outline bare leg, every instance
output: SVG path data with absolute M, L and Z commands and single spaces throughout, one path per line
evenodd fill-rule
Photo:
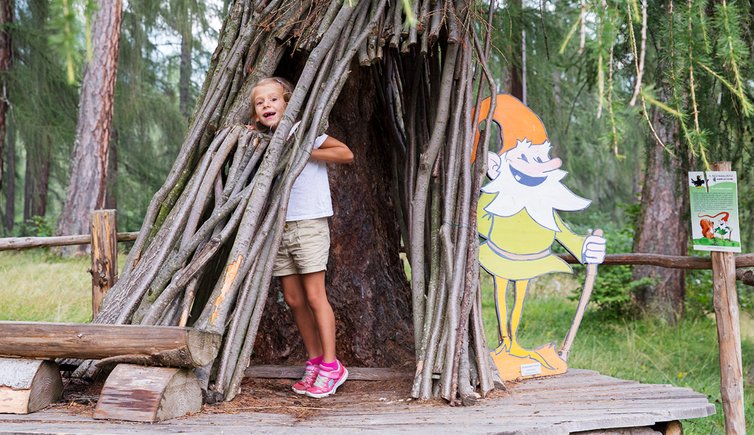
M 301 275 L 303 285 L 306 295 L 306 299 L 313 315 L 319 332 L 319 338 L 323 352 L 323 361 L 332 363 L 335 359 L 335 320 L 332 308 L 327 298 L 325 286 L 325 271 L 321 271 L 308 274 Z
M 514 345 L 518 348 L 517 331 L 521 318 L 527 289 L 529 281 L 527 280 L 523 280 L 521 281 L 515 281 L 515 295 L 513 307 L 511 312 L 510 325 L 510 329 L 512 346 Z
M 510 334 L 507 321 L 507 308 L 506 297 L 508 282 L 508 280 L 500 277 L 494 276 L 495 296 L 495 301 L 498 323 L 498 329 L 500 344 L 505 349 L 510 349 Z
M 284 298 L 293 313 L 294 319 L 303 340 L 309 359 L 322 355 L 322 345 L 319 330 L 313 314 L 307 301 L 306 293 L 304 289 L 304 281 L 301 275 L 295 274 L 281 277 L 281 283 L 283 290 Z
M 524 302 L 529 282 L 529 280 L 523 280 L 521 281 L 515 281 L 515 297 L 510 319 L 510 337 L 511 341 L 509 351 L 511 355 L 522 357 L 528 357 L 539 362 L 548 369 L 554 369 L 540 354 L 535 351 L 524 350 L 518 343 L 517 336 L 517 331 L 521 318 L 524 306 Z

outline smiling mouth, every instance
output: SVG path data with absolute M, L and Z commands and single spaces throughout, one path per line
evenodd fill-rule
M 267 119 L 271 118 L 276 115 L 276 112 L 266 112 L 268 113 L 264 113 L 263 116 L 266 120 Z
M 535 177 L 529 176 L 521 172 L 510 166 L 510 170 L 515 180 L 521 184 L 531 187 L 537 186 L 543 183 L 548 177 Z

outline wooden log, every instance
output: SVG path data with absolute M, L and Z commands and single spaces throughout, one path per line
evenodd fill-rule
M 754 286 L 754 270 L 750 269 L 736 269 L 736 279 L 747 285 Z
M 680 421 L 676 420 L 677 421 L 673 421 L 666 423 L 664 431 L 664 435 L 683 435 L 683 429 L 682 424 Z
M 574 435 L 662 435 L 662 433 L 653 429 L 650 427 L 628 427 L 624 428 L 616 428 L 595 430 L 576 432 L 571 433 Z
M 44 323 L 38 322 L 10 322 L 2 321 L 0 325 L 0 356 L 10 356 L 32 358 L 63 358 L 96 359 L 119 357 L 118 361 L 131 360 L 145 364 L 178 367 L 199 367 L 210 363 L 217 355 L 221 340 L 220 335 L 191 328 L 131 325 L 81 324 Z
M 56 363 L 46 360 L 37 360 L 0 358 L 0 413 L 27 414 L 42 409 L 61 398 L 63 389 L 61 374 Z
M 45 247 L 51 247 L 77 245 L 87 244 L 91 243 L 91 235 L 72 235 L 68 236 L 40 237 L 26 237 L 4 238 L 0 239 L 0 251 L 11 250 L 18 250 Z M 139 232 L 125 232 L 123 233 L 117 233 L 117 242 L 135 241 Z
M 649 265 L 669 268 L 688 269 L 712 269 L 712 262 L 710 258 L 690 256 L 675 256 L 659 254 L 639 253 L 625 253 L 621 254 L 607 254 L 602 265 Z M 754 253 L 734 256 L 736 268 L 754 267 Z M 580 264 L 571 254 L 557 254 L 562 259 L 570 264 Z
M 107 291 L 116 283 L 118 275 L 116 221 L 116 210 L 95 210 L 91 215 L 91 243 L 92 265 L 90 271 L 92 278 L 92 316 L 96 316 Z
M 200 411 L 202 406 L 202 392 L 197 378 L 193 371 L 183 368 L 147 367 L 128 364 L 120 364 L 112 371 L 103 388 L 93 415 L 93 419 L 112 419 L 143 422 L 155 422 L 174 418 Z
M 727 434 L 746 434 L 743 396 L 743 374 L 738 299 L 736 285 L 736 275 L 734 255 L 728 252 L 711 252 L 713 275 L 713 299 L 720 351 L 721 393 Z M 730 171 L 730 162 L 720 162 L 713 165 L 713 170 Z

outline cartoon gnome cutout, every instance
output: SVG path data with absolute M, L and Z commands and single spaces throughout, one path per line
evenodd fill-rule
M 549 155 L 551 148 L 545 128 L 538 116 L 513 96 L 500 94 L 496 98 L 496 106 L 492 118 L 500 127 L 502 139 L 500 153 L 488 152 L 488 175 L 491 181 L 482 187 L 477 211 L 478 231 L 483 240 L 480 244 L 479 255 L 480 264 L 494 279 L 495 295 L 499 332 L 499 344 L 491 354 L 503 380 L 560 374 L 567 370 L 567 353 L 570 346 L 568 337 L 560 355 L 555 349 L 555 342 L 532 350 L 525 349 L 519 344 L 517 333 L 522 314 L 526 293 L 531 280 L 541 275 L 554 272 L 572 273 L 571 266 L 550 251 L 554 240 L 564 247 L 582 263 L 598 264 L 604 261 L 606 242 L 600 233 L 584 236 L 573 233 L 559 216 L 558 211 L 576 211 L 585 209 L 591 201 L 578 196 L 560 182 L 568 173 L 560 169 L 562 161 Z M 572 339 L 589 295 L 585 285 L 585 295 L 568 336 Z M 482 102 L 478 123 L 487 118 L 491 102 L 489 98 Z M 513 306 L 509 309 L 505 296 L 510 286 L 514 290 Z

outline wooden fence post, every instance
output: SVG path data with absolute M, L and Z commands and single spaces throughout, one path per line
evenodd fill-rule
M 727 434 L 746 434 L 743 394 L 742 358 L 738 301 L 736 285 L 736 271 L 734 254 L 727 252 L 711 252 L 713 279 L 713 297 L 717 328 L 720 356 L 721 383 L 720 387 Z M 712 165 L 712 169 L 718 171 L 731 171 L 731 162 L 719 162 Z
M 93 317 L 96 316 L 106 293 L 117 281 L 118 266 L 117 259 L 117 243 L 116 210 L 95 210 L 91 216 L 91 242 L 92 264 L 90 271 L 92 275 L 92 309 Z

